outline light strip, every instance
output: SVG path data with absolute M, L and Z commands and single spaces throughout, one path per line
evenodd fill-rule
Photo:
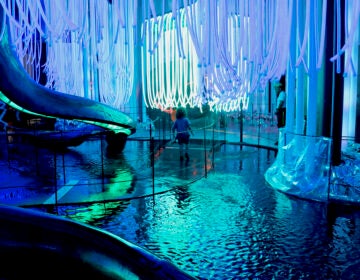
M 127 136 L 131 135 L 131 130 L 123 127 L 112 124 L 108 124 L 95 121 L 86 120 L 74 119 L 75 120 L 80 122 L 92 124 L 101 127 L 105 128 L 112 131 L 117 134 L 118 133 L 123 133 L 127 135 Z M 42 117 L 55 119 L 56 117 L 46 115 L 33 112 L 22 107 L 12 101 L 8 98 L 0 91 L 0 100 L 6 104 L 19 111 L 25 113 L 33 115 Z
M 290 0 L 258 1 L 221 1 L 215 0 L 197 1 L 191 0 L 179 1 L 173 0 L 171 13 L 164 14 L 163 6 L 157 9 L 155 0 L 150 0 L 143 4 L 140 40 L 134 33 L 137 17 L 138 0 L 124 1 L 120 0 L 106 1 L 89 0 L 77 1 L 49 0 L 22 0 L 10 1 L 0 0 L 10 24 L 11 35 L 20 59 L 33 77 L 38 82 L 41 68 L 39 57 L 44 51 L 37 34 L 47 43 L 47 61 L 45 65 L 47 72 L 48 87 L 67 93 L 97 100 L 116 108 L 121 108 L 133 98 L 134 80 L 134 46 L 141 43 L 148 53 L 142 57 L 143 73 L 152 72 L 143 76 L 143 88 L 146 93 L 145 104 L 149 107 L 186 105 L 199 106 L 207 102 L 212 104 L 216 101 L 221 103 L 263 90 L 269 82 L 285 73 L 288 59 L 291 21 L 296 21 L 297 29 L 304 28 L 304 34 L 298 34 L 296 66 L 302 65 L 307 72 L 308 54 L 306 50 L 310 44 L 308 34 L 315 29 L 316 53 L 317 57 L 316 64 L 317 70 L 321 67 L 323 59 L 327 9 L 325 1 L 321 5 L 310 5 L 311 1 Z M 357 44 L 355 37 L 359 25 L 360 1 L 346 1 L 344 9 L 338 0 L 335 10 L 338 15 L 346 14 L 349 21 L 344 25 L 337 24 L 337 37 L 338 47 L 331 61 L 336 63 L 341 55 L 345 55 L 345 65 L 344 74 L 356 74 L 353 49 Z M 293 8 L 300 11 L 305 8 L 305 27 L 299 25 L 300 19 L 291 17 Z M 310 26 L 310 14 L 318 15 L 317 23 L 321 24 L 321 32 L 314 26 Z M 202 86 L 205 75 L 209 81 L 205 97 Z M 339 35 L 345 29 L 344 46 L 340 45 Z M 166 46 L 171 50 L 164 50 L 158 46 Z M 229 106 L 217 106 L 217 108 L 229 108 Z

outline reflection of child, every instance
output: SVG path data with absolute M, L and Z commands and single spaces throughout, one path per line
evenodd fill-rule
M 188 147 L 190 136 L 190 131 L 192 135 L 194 135 L 191 126 L 189 119 L 186 116 L 186 112 L 184 108 L 181 107 L 177 109 L 176 114 L 176 119 L 171 129 L 174 134 L 175 130 L 176 130 L 176 135 L 175 139 L 178 141 L 180 154 L 180 160 L 182 161 L 184 158 L 184 144 L 185 146 L 185 156 L 186 160 L 189 160 Z

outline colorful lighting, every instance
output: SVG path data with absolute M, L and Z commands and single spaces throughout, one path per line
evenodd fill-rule
M 40 79 L 40 68 L 44 67 L 47 75 L 47 82 L 46 86 L 55 90 L 92 99 L 119 108 L 123 105 L 128 103 L 133 89 L 134 69 L 134 46 L 133 42 L 134 30 L 132 26 L 133 2 L 113 1 L 113 6 L 106 1 L 65 1 L 61 0 L 33 1 L 7 1 L 1 0 L 0 4 L 4 7 L 6 14 L 11 21 L 10 27 L 12 38 L 19 57 L 26 69 L 30 69 L 31 75 L 38 83 Z M 47 55 L 45 66 L 40 63 L 40 56 L 45 50 Z M 46 41 L 46 50 L 40 42 L 42 40 Z
M 128 136 L 132 134 L 131 130 L 120 126 L 100 122 L 84 120 L 80 120 L 74 119 L 76 121 L 90 124 L 105 128 L 106 129 L 113 131 L 115 134 L 122 133 Z M 4 103 L 17 110 L 21 112 L 37 116 L 48 118 L 56 118 L 51 116 L 50 116 L 33 112 L 29 110 L 25 109 L 12 101 L 8 98 L 0 91 L 0 100 Z
M 344 8 L 348 21 L 342 26 L 340 21 L 334 23 L 338 31 L 335 36 L 338 43 L 336 52 L 331 58 L 324 58 L 327 7 L 327 0 L 320 5 L 312 5 L 310 0 L 287 0 L 261 1 L 237 0 L 233 1 L 205 0 L 172 1 L 172 12 L 165 12 L 165 2 L 151 0 L 142 2 L 117 0 L 109 1 L 18 0 L 14 1 L 0 0 L 10 24 L 13 43 L 26 69 L 33 69 L 31 74 L 38 82 L 41 67 L 45 67 L 48 81 L 47 86 L 59 91 L 89 98 L 120 108 L 130 101 L 134 88 L 134 58 L 136 45 L 142 44 L 142 79 L 146 106 L 155 107 L 189 106 L 198 107 L 207 102 L 213 110 L 237 110 L 238 101 L 266 88 L 269 81 L 275 80 L 285 73 L 289 62 L 290 27 L 294 21 L 298 30 L 302 30 L 295 45 L 297 57 L 289 63 L 308 71 L 310 56 L 316 56 L 316 68 L 320 70 L 324 59 L 329 59 L 336 63 L 345 54 L 344 75 L 356 75 L 354 56 L 359 25 L 360 1 L 345 1 L 345 6 L 335 5 L 335 11 L 339 16 Z M 43 52 L 41 41 L 46 41 L 47 60 L 44 66 L 40 64 L 40 57 Z M 339 45 L 341 29 L 345 30 L 344 46 Z M 314 21 L 320 26 L 310 25 L 310 14 L 316 15 Z M 316 47 L 311 54 L 308 50 L 310 44 Z M 234 101 L 230 107 L 224 103 Z M 304 10 L 305 20 L 300 19 Z M 294 8 L 297 16 L 292 17 Z M 315 35 L 309 38 L 310 33 Z

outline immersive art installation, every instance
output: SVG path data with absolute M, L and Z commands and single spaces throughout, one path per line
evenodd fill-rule
M 115 139 L 120 150 L 122 150 L 126 142 L 127 137 L 135 132 L 136 124 L 129 116 L 114 108 L 96 101 L 72 95 L 67 94 L 44 87 L 35 82 L 24 70 L 17 57 L 12 47 L 11 41 L 7 26 L 2 22 L 0 26 L 2 31 L 0 45 L 0 70 L 1 74 L 0 85 L 0 97 L 1 101 L 21 112 L 29 113 L 47 118 L 60 118 L 70 120 L 76 120 L 90 124 L 94 124 L 98 127 L 105 128 L 100 132 L 106 135 L 109 145 Z M 72 146 L 75 143 L 80 143 L 94 131 L 94 127 L 92 131 L 84 131 L 80 133 L 72 131 L 68 136 L 72 140 L 67 142 Z M 44 137 L 50 138 L 50 141 L 59 140 L 58 144 L 62 146 L 67 141 L 67 137 L 61 133 L 56 134 L 48 134 Z M 0 7 L 0 18 L 5 14 L 1 6 Z M 37 135 L 38 139 L 42 135 Z
M 348 1 L 342 6 L 335 0 L 335 11 L 338 15 L 345 13 L 348 20 L 345 27 L 341 20 L 337 21 L 336 47 L 332 57 L 324 57 L 326 22 L 328 5 L 328 1 L 298 1 L 294 0 L 258 1 L 239 0 L 235 1 L 198 0 L 182 1 L 104 1 L 64 1 L 60 0 L 28 1 L 21 0 L 13 1 L 0 0 L 10 25 L 12 38 L 19 57 L 36 81 L 40 80 L 41 73 L 45 71 L 47 78 L 46 86 L 62 92 L 85 97 L 105 103 L 117 108 L 123 108 L 132 105 L 131 98 L 136 99 L 135 95 L 139 73 L 139 61 L 135 57 L 142 57 L 142 87 L 144 91 L 144 99 L 147 106 L 164 108 L 179 105 L 200 106 L 207 103 L 215 111 L 229 111 L 238 110 L 241 102 L 246 110 L 249 95 L 266 91 L 269 81 L 278 79 L 289 70 L 293 71 L 297 67 L 303 67 L 305 72 L 309 71 L 310 57 L 315 57 L 317 70 L 321 68 L 325 58 L 337 62 L 337 70 L 349 75 L 356 73 L 354 62 L 355 37 L 359 19 L 359 1 Z M 290 56 L 290 38 L 295 31 L 297 39 L 291 47 L 296 56 Z M 343 55 L 346 59 L 345 68 L 340 70 L 338 62 Z M 341 45 L 340 31 L 345 29 L 345 44 Z M 45 55 L 46 61 L 40 59 Z
M 179 269 L 174 265 L 125 240 L 100 229 L 59 217 L 33 210 L 1 205 L 0 210 L 0 220 L 4 228 L 0 233 L 1 240 L 0 245 L 0 254 L 2 261 L 2 267 L 1 274 L 4 279 L 21 279 L 29 277 L 39 279 L 59 279 L 79 277 L 81 278 L 104 279 L 175 279 L 190 280 L 195 278 Z
M 321 137 L 322 133 L 320 127 L 331 121 L 330 138 L 334 130 L 336 118 L 342 119 L 342 135 L 350 139 L 355 138 L 357 86 L 360 1 L 354 0 L 341 1 L 293 0 L 258 1 L 247 0 L 229 1 L 224 0 L 144 1 L 101 1 L 25 0 L 8 1 L 0 0 L 5 12 L 4 18 L 10 26 L 12 41 L 22 63 L 36 81 L 40 81 L 42 71 L 46 73 L 46 86 L 53 89 L 92 99 L 138 115 L 140 106 L 162 109 L 180 105 L 194 107 L 208 105 L 213 111 L 233 111 L 246 110 L 249 105 L 258 113 L 265 112 L 274 100 L 269 84 L 286 74 L 287 100 L 287 124 L 281 136 L 287 135 L 280 152 L 295 152 L 290 156 L 279 157 L 278 167 L 271 169 L 274 175 L 289 178 L 289 170 L 310 171 L 316 166 L 313 154 L 303 151 L 318 151 L 315 157 L 324 155 L 330 161 L 333 144 L 318 144 L 314 137 Z M 323 119 L 325 108 L 344 102 L 341 115 L 328 114 L 332 119 Z M 341 75 L 344 83 L 340 97 L 336 95 L 339 90 L 334 87 L 333 75 Z M 288 168 L 289 159 L 294 160 L 293 155 L 297 157 L 295 169 Z M 324 169 L 325 178 L 331 172 L 331 164 Z M 301 141 L 293 135 L 304 135 Z M 326 71 L 335 74 L 325 76 Z M 332 101 L 325 104 L 324 99 Z

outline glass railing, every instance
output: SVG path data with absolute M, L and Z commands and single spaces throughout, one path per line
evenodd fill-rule
M 269 115 L 237 114 L 219 114 L 191 119 L 194 135 L 190 137 L 189 152 L 190 159 L 181 161 L 178 143 L 172 141 L 171 121 L 168 115 L 148 120 L 138 124 L 136 133 L 128 137 L 124 150 L 120 153 L 112 150 L 107 143 L 106 135 L 85 129 L 72 130 L 69 126 L 55 132 L 57 143 L 64 147 L 44 144 L 43 131 L 33 129 L 26 132 L 33 135 L 30 142 L 27 134 L 19 131 L 5 131 L 0 134 L 1 149 L 0 158 L 1 178 L 0 203 L 25 206 L 34 205 L 54 205 L 87 203 L 124 200 L 145 196 L 151 196 L 183 186 L 207 177 L 216 167 L 216 154 L 224 143 L 250 145 L 269 148 L 277 152 L 276 160 L 265 174 L 268 182 L 278 190 L 294 195 L 316 200 L 340 199 L 352 202 L 360 201 L 358 196 L 359 176 L 358 151 L 355 145 L 352 151 L 344 148 L 344 163 L 339 166 L 331 166 L 331 139 L 323 137 L 311 137 L 278 131 L 275 120 Z M 74 146 L 65 147 L 75 132 L 86 135 L 86 139 Z M 348 148 L 353 141 L 345 140 Z M 274 145 L 278 139 L 280 145 Z
M 210 119 L 194 120 L 193 125 L 194 134 L 191 138 L 188 152 L 191 159 L 180 161 L 179 147 L 178 143 L 172 141 L 171 127 L 163 125 L 160 118 L 151 122 L 149 126 L 140 126 L 135 134 L 128 138 L 124 150 L 120 153 L 116 152 L 108 145 L 105 134 L 80 129 L 72 130 L 68 127 L 61 130 L 52 131 L 51 138 L 46 139 L 46 135 L 44 131 L 34 129 L 28 130 L 7 131 L 0 134 L 2 150 L 0 158 L 2 185 L 0 191 L 0 201 L 7 204 L 24 206 L 73 204 L 114 201 L 152 195 L 169 190 L 180 185 L 185 185 L 207 176 L 207 172 L 212 169 L 214 152 L 220 144 L 218 140 L 221 136 L 216 132 L 214 124 Z M 74 132 L 86 134 L 86 139 L 73 146 L 66 146 L 69 142 L 69 138 L 73 137 Z

